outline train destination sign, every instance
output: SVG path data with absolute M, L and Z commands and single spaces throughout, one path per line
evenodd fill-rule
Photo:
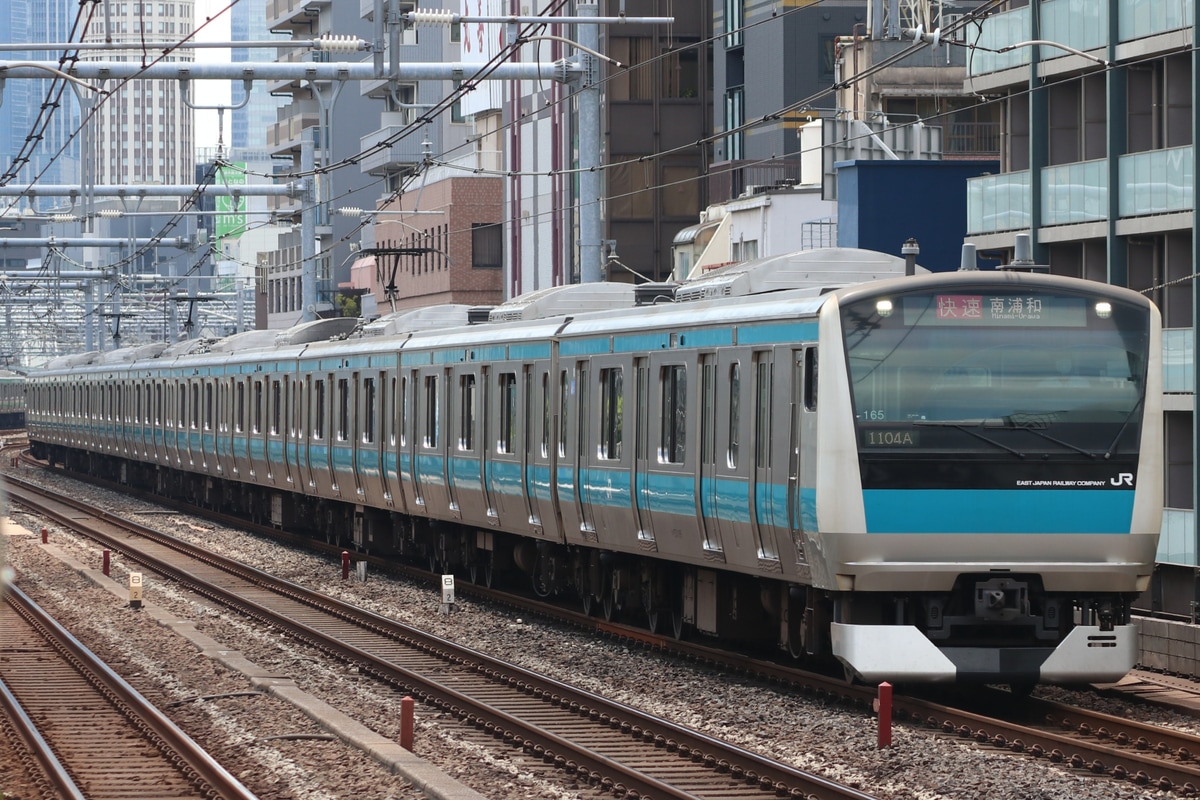
M 987 326 L 1028 325 L 1059 327 L 1085 327 L 1087 323 L 1087 302 L 1085 298 L 1044 295 L 949 294 L 902 298 L 905 323 L 913 325 L 980 325 Z

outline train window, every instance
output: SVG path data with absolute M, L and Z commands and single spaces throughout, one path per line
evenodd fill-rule
M 815 412 L 817 405 L 817 387 L 818 383 L 817 352 L 816 347 L 810 347 L 805 350 L 804 357 L 804 405 L 806 410 Z
M 763 469 L 769 466 L 770 451 L 771 421 L 772 365 L 763 353 L 763 360 L 756 359 L 755 412 L 755 439 L 754 443 L 756 466 Z
M 542 425 L 540 445 L 540 452 L 542 457 L 549 457 L 551 413 L 551 404 L 549 380 L 549 372 L 542 372 Z
M 349 385 L 349 381 L 343 378 L 338 380 L 337 388 L 338 416 L 338 422 L 337 437 L 339 441 L 347 441 L 350 437 L 349 430 L 350 400 Z
M 568 371 L 563 369 L 560 373 L 560 406 L 558 448 L 558 452 L 559 456 L 566 456 L 567 430 L 568 392 Z
M 324 380 L 317 380 L 313 382 L 314 387 L 313 402 L 313 426 L 312 430 L 314 439 L 324 439 L 326 396 L 326 388 Z
M 255 380 L 254 385 L 252 432 L 257 433 L 261 433 L 263 420 L 263 403 L 264 397 L 263 382 L 260 380 Z
M 437 379 L 436 375 L 425 376 L 425 396 L 424 445 L 431 448 L 437 447 L 438 437 L 438 417 L 439 409 L 438 402 Z
M 245 431 L 245 384 L 239 380 L 235 387 L 235 416 L 234 423 L 236 431 L 241 432 Z
M 214 411 L 214 388 L 211 382 L 206 382 L 204 386 L 205 394 L 204 419 L 204 429 L 209 430 L 213 429 Z
M 187 398 L 185 388 L 177 384 L 175 388 L 177 395 L 177 410 L 178 412 L 176 421 L 178 428 L 185 428 L 187 419 L 186 408 L 186 402 Z
M 386 385 L 390 387 L 386 394 L 386 399 L 391 403 L 390 407 L 386 402 L 381 402 L 381 407 L 386 408 L 386 417 L 384 423 L 386 425 L 391 421 L 397 419 L 397 410 L 395 406 L 398 398 L 397 391 L 398 380 L 393 376 Z M 397 427 L 393 424 L 388 431 L 388 436 L 389 444 L 393 445 L 397 445 Z
M 465 374 L 460 376 L 460 424 L 458 446 L 460 450 L 470 451 L 474 449 L 474 430 L 476 422 L 476 376 L 472 374 Z
M 406 375 L 405 377 L 400 378 L 399 391 L 396 397 L 397 403 L 398 425 L 400 445 L 403 446 L 407 444 L 408 418 L 408 379 Z
M 739 461 L 740 437 L 740 398 L 741 394 L 740 379 L 740 362 L 735 362 L 730 365 L 728 385 L 729 389 L 729 442 L 727 454 L 727 464 L 729 468 L 737 468 Z
M 163 400 L 163 389 L 161 384 L 155 384 L 154 391 L 154 424 L 161 425 L 163 421 L 163 413 L 164 409 Z
M 524 367 L 523 372 L 524 385 L 523 390 L 523 397 L 524 401 L 522 414 L 523 426 L 523 433 L 522 452 L 529 454 L 531 449 L 532 417 L 531 407 L 533 394 L 533 377 L 529 367 Z
M 622 434 L 623 388 L 623 376 L 621 368 L 601 369 L 599 374 L 600 388 L 600 428 L 599 457 L 606 459 L 619 459 L 621 455 Z
M 282 409 L 283 409 L 281 380 L 272 380 L 271 385 L 271 434 L 276 435 L 281 434 Z
M 700 460 L 708 465 L 714 462 L 715 449 L 714 445 L 716 416 L 715 411 L 715 366 L 711 361 L 711 356 L 704 356 L 706 363 L 702 364 L 701 381 L 701 412 L 698 419 L 698 426 L 700 437 Z
M 374 378 L 364 378 L 363 383 L 363 405 L 362 438 L 363 443 L 373 443 L 375 438 L 376 387 Z
M 636 372 L 636 384 L 637 402 L 635 408 L 637 419 L 635 430 L 635 438 L 636 458 L 643 460 L 647 457 L 648 443 L 648 416 L 649 412 L 648 395 L 649 390 L 648 381 L 648 369 L 645 365 L 645 359 L 637 359 L 638 364 Z
M 497 452 L 506 453 L 513 453 L 514 449 L 517 418 L 517 383 L 515 373 L 501 373 L 499 377 L 500 409 L 500 434 L 497 446 Z
M 662 366 L 660 373 L 660 385 L 662 401 L 661 412 L 661 434 L 659 460 L 666 463 L 683 463 L 685 455 L 686 431 L 686 367 L 681 365 Z
M 143 413 L 143 407 L 142 388 L 141 384 L 135 385 L 135 421 L 140 423 L 142 421 Z
M 192 389 L 191 396 L 192 411 L 191 422 L 191 428 L 198 429 L 200 425 L 200 415 L 201 411 L 200 400 L 200 386 L 199 382 L 193 382 L 191 388 Z

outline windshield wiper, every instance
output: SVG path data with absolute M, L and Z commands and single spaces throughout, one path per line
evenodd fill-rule
M 961 420 L 914 420 L 911 424 L 915 427 L 948 427 L 955 428 L 992 445 L 1022 459 L 1027 458 L 1024 453 L 1009 447 L 973 429 L 984 427 L 989 420 L 981 419 Z
M 1054 416 L 1061 412 L 1050 412 L 1043 414 L 1031 414 L 1024 412 L 1017 412 L 998 421 L 999 424 L 988 426 L 1011 430 L 1022 430 L 1083 455 L 1094 459 L 1099 456 L 1095 453 L 1045 433 L 1043 429 L 1047 427 Z
M 1104 459 L 1110 459 L 1119 439 L 1137 411 L 1144 401 L 1145 393 L 1143 392 L 1126 416 L 1115 436 L 1103 455 Z

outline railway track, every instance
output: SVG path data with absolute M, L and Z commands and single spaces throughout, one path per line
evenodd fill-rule
M 160 712 L 20 591 L 12 586 L 0 604 L 0 700 L 10 741 L 20 749 L 32 782 L 40 788 L 42 796 L 68 799 L 113 800 L 208 798 L 248 800 L 254 796 Z
M 989 694 L 993 703 L 965 707 L 897 693 L 893 707 L 896 722 L 936 730 L 982 746 L 1020 753 L 1096 775 L 1102 775 L 1148 787 L 1174 791 L 1185 796 L 1200 794 L 1200 737 L 1083 709 L 1029 698 L 1015 704 L 1009 694 L 999 691 Z M 756 659 L 628 626 L 479 585 L 463 585 L 458 592 L 502 602 L 652 648 L 727 669 L 862 707 L 869 714 L 877 693 L 875 687 L 845 685 L 843 681 L 765 659 Z M 660 743 L 674 747 L 681 745 L 674 737 L 666 734 Z M 355 560 L 367 559 L 384 568 L 385 562 L 355 553 Z M 407 568 L 388 562 L 389 570 L 409 572 Z M 317 549 L 336 551 L 334 547 L 313 542 Z M 428 573 L 412 568 L 411 572 L 428 578 Z M 696 745 L 688 744 L 683 752 L 688 755 Z M 152 494 L 144 497 L 158 502 Z
M 223 558 L 139 524 L 110 516 L 51 495 L 17 478 L 9 480 L 10 499 L 85 534 L 154 572 L 168 577 L 213 600 L 273 626 L 462 721 L 563 771 L 571 779 L 626 798 L 851 798 L 865 800 L 868 794 L 749 752 L 735 746 L 422 632 Z

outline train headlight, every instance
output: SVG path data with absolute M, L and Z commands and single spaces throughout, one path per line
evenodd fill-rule
M 1102 319 L 1106 319 L 1110 317 L 1112 313 L 1112 306 L 1110 302 L 1104 301 L 1098 301 L 1095 305 L 1095 311 L 1098 317 Z
M 890 317 L 894 309 L 893 302 L 888 299 L 882 299 L 876 302 L 876 312 L 881 317 Z

